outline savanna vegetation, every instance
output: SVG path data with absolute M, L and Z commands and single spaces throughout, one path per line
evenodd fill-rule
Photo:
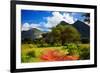
M 54 61 L 60 61 L 75 60 L 85 60 L 90 58 L 90 48 L 89 41 L 88 41 L 84 43 L 82 41 L 81 36 L 77 29 L 76 30 L 73 26 L 72 28 L 72 25 L 59 24 L 55 27 L 51 28 L 52 31 L 50 32 L 43 33 L 41 38 L 36 39 L 32 40 L 30 38 L 26 39 L 25 38 L 22 42 L 21 51 L 21 60 L 23 63 L 32 62 L 39 62 Z

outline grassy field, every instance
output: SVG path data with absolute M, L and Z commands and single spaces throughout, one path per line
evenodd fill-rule
M 21 60 L 23 63 L 38 62 L 52 61 L 56 61 L 69 60 L 76 60 L 85 59 L 89 59 L 89 55 L 90 53 L 89 48 L 90 50 L 89 45 L 90 44 L 78 44 L 78 46 L 74 45 L 63 46 L 49 47 L 37 47 L 37 45 L 33 44 L 22 44 L 21 51 Z

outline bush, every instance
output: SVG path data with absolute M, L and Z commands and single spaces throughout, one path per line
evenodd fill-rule
M 89 45 L 81 45 L 79 46 L 80 50 L 80 59 L 85 60 L 86 59 L 90 59 L 90 49 Z
M 72 43 L 70 44 L 66 44 L 68 45 L 63 48 L 68 49 L 69 55 L 79 56 L 79 49 L 77 45 Z
M 27 38 L 23 40 L 20 41 L 24 44 L 30 44 L 34 42 L 30 39 L 28 38 Z
M 27 54 L 27 56 L 31 57 L 35 57 L 35 52 L 33 51 L 29 51 Z
M 84 60 L 85 59 L 90 59 L 90 50 L 86 48 L 82 49 L 81 50 L 80 55 L 80 59 Z
M 33 51 L 29 51 L 26 53 L 22 54 L 21 59 L 22 62 L 30 62 L 34 57 L 35 59 L 35 52 Z
M 85 44 L 86 43 L 90 43 L 90 39 L 81 39 L 81 42 Z
M 30 57 L 25 55 L 26 56 L 21 56 L 21 62 L 29 62 L 30 61 Z
M 70 43 L 72 44 L 68 44 L 65 46 L 63 47 L 68 50 L 69 54 L 69 55 L 78 56 L 79 56 L 81 60 L 91 59 L 90 58 L 90 45 L 88 44 L 76 44 Z

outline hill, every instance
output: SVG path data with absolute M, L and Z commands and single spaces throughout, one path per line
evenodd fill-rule
M 33 28 L 27 31 L 22 31 L 21 34 L 22 40 L 28 39 L 32 40 L 37 39 L 43 37 L 41 36 L 42 32 L 43 31 L 38 30 L 40 29 Z
M 80 21 L 76 21 L 73 25 L 79 32 L 81 34 L 81 38 L 84 39 L 89 39 L 90 37 L 90 26 L 86 24 L 85 23 Z

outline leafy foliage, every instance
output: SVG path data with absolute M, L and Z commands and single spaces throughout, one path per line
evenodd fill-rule
M 79 56 L 80 50 L 76 44 L 72 43 L 71 44 L 67 44 L 67 46 L 65 46 L 65 49 L 68 49 L 69 55 Z
M 90 49 L 89 45 L 85 45 L 87 44 L 83 45 L 79 45 L 80 51 L 80 59 L 85 60 L 86 59 L 90 59 Z
M 62 44 L 63 45 L 66 43 L 75 42 L 80 41 L 80 35 L 78 31 L 73 27 L 71 25 L 69 26 L 70 25 L 64 26 L 62 24 L 58 24 L 60 25 L 52 29 L 51 35 L 53 35 L 49 38 L 52 39 L 53 43 L 57 43 L 58 42 Z
M 70 43 L 72 44 L 69 44 L 66 46 L 63 47 L 68 50 L 70 56 L 71 55 L 72 55 L 80 57 L 81 60 L 90 59 L 90 49 L 89 45 L 85 44 L 76 44 Z
M 35 52 L 34 51 L 30 51 L 26 54 L 31 57 L 35 57 Z

